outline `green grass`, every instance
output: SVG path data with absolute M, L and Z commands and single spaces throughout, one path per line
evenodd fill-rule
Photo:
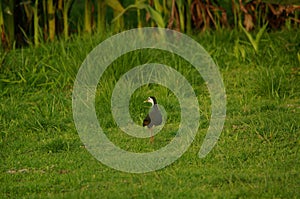
M 300 63 L 297 55 L 300 51 L 300 34 L 299 30 L 265 33 L 259 43 L 259 54 L 255 51 L 242 32 L 231 31 L 204 33 L 194 37 L 211 55 L 220 68 L 227 94 L 227 114 L 225 126 L 216 146 L 205 158 L 199 159 L 197 155 L 208 127 L 210 114 L 210 101 L 209 94 L 203 81 L 189 64 L 180 58 L 164 52 L 149 50 L 130 53 L 119 58 L 105 73 L 100 81 L 96 99 L 96 108 L 99 121 L 108 137 L 121 148 L 131 151 L 142 152 L 153 151 L 165 145 L 174 137 L 180 121 L 180 116 L 178 100 L 168 89 L 155 85 L 147 85 L 136 91 L 131 98 L 130 111 L 135 122 L 140 123 L 149 108 L 141 102 L 151 95 L 157 96 L 159 103 L 163 105 L 168 113 L 168 121 L 162 132 L 156 136 L 154 145 L 149 144 L 149 139 L 139 139 L 130 137 L 117 129 L 110 113 L 110 95 L 118 78 L 132 67 L 143 63 L 156 62 L 170 65 L 183 74 L 190 82 L 195 90 L 199 101 L 201 117 L 199 131 L 193 143 L 185 154 L 171 165 L 161 170 L 143 174 L 133 174 L 121 172 L 110 168 L 97 161 L 84 147 L 76 131 L 72 115 L 72 87 L 77 71 L 85 57 L 103 39 L 98 37 L 86 38 L 75 38 L 68 42 L 58 42 L 37 48 L 19 49 L 7 53 L 1 52 L 0 69 L 0 198 L 58 198 L 209 198 L 299 198 L 300 176 Z

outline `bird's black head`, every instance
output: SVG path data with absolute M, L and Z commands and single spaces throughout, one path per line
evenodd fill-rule
M 157 104 L 157 101 L 155 97 L 153 96 L 148 97 L 151 98 L 153 100 L 154 104 Z

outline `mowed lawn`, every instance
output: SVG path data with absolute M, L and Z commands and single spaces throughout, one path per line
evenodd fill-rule
M 140 125 L 150 106 L 142 102 L 149 96 L 156 96 L 159 103 L 163 105 L 169 116 L 164 128 L 155 138 L 155 142 L 151 145 L 148 139 L 133 138 L 122 132 L 116 125 L 110 112 L 110 102 L 112 90 L 121 75 L 135 66 L 146 63 L 161 63 L 171 66 L 185 76 L 193 87 L 198 98 L 200 111 L 200 125 L 196 138 L 186 153 L 172 164 L 158 171 L 139 174 L 127 173 L 112 169 L 98 161 L 88 152 L 77 133 L 73 119 L 72 106 L 72 88 L 77 71 L 88 53 L 104 39 L 96 36 L 89 38 L 74 38 L 68 42 L 60 41 L 34 48 L 15 49 L 9 52 L 1 52 L 0 63 L 0 198 L 188 198 L 300 198 L 300 30 L 286 30 L 271 33 L 265 32 L 260 42 L 257 53 L 244 33 L 236 31 L 212 32 L 203 33 L 192 37 L 206 49 L 218 66 L 225 85 L 227 100 L 227 114 L 224 128 L 217 144 L 205 158 L 198 158 L 198 153 L 209 125 L 210 115 L 210 96 L 205 83 L 197 72 L 182 58 L 163 52 L 152 50 L 139 51 L 122 56 L 111 65 L 101 78 L 96 96 L 96 108 L 99 121 L 109 139 L 125 150 L 137 152 L 147 152 L 156 150 L 168 144 L 176 134 L 180 121 L 180 110 L 178 100 L 172 92 L 164 87 L 156 85 L 146 85 L 135 91 L 130 100 L 130 112 L 135 122 Z

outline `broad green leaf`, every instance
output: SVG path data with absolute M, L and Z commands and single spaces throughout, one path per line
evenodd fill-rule
M 152 19 L 156 22 L 159 27 L 163 28 L 165 27 L 165 23 L 162 16 L 158 11 L 154 10 L 151 6 L 147 6 L 147 8 L 146 8 L 148 12 L 149 12 Z
M 176 2 L 178 9 L 179 13 L 180 27 L 182 32 L 184 31 L 185 27 L 185 23 L 184 8 L 184 1 L 182 0 L 176 0 Z
M 148 5 L 143 2 L 145 1 L 138 1 L 134 4 L 130 5 L 123 10 L 120 14 L 115 17 L 112 21 L 113 22 L 117 20 L 119 18 L 126 12 L 131 9 L 146 9 Z
M 262 36 L 265 31 L 268 24 L 267 22 L 261 29 L 260 29 L 255 38 L 255 40 L 252 36 L 243 26 L 241 23 L 242 22 L 239 22 L 239 26 L 243 31 L 247 37 L 255 51 L 257 53 L 259 49 L 259 43 Z
M 184 4 L 183 0 L 176 0 L 176 3 L 179 9 L 181 9 Z
M 154 4 L 155 10 L 159 12 L 160 13 L 164 12 L 163 11 L 163 7 L 160 3 L 159 0 L 154 0 Z
M 256 52 L 257 52 L 258 48 L 257 49 L 257 45 L 251 34 L 245 29 L 241 23 L 240 21 L 239 24 L 240 27 L 243 31 L 247 37 L 253 47 Z
M 106 0 L 106 4 L 115 10 L 121 13 L 122 12 L 124 12 L 124 8 L 121 3 L 117 0 Z
M 134 9 L 132 8 L 139 9 L 146 9 L 149 13 L 151 17 L 156 23 L 159 27 L 165 27 L 165 24 L 162 15 L 157 11 L 147 4 L 143 2 L 146 2 L 142 0 L 143 1 L 138 1 L 134 4 L 130 5 L 124 9 L 121 13 L 112 20 L 112 22 L 116 21 L 119 18 L 126 12 L 130 9 Z
M 268 24 L 268 21 L 259 31 L 256 36 L 256 41 L 258 44 L 262 36 L 265 31 Z

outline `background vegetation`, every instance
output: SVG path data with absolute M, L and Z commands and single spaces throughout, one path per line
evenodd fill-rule
M 67 40 L 72 34 L 102 34 L 106 32 L 118 32 L 130 28 L 150 26 L 156 26 L 174 29 L 191 34 L 210 29 L 233 28 L 239 26 L 243 26 L 248 31 L 256 28 L 260 29 L 263 25 L 267 24 L 270 29 L 299 27 L 300 19 L 300 6 L 298 1 L 294 0 L 279 1 L 271 0 L 226 0 L 222 1 L 212 0 L 127 0 L 125 1 L 113 0 L 22 0 L 18 1 L 14 0 L 3 0 L 0 4 L 0 24 L 1 46 L 5 49 L 31 44 L 37 45 L 41 42 L 53 41 L 57 38 Z

